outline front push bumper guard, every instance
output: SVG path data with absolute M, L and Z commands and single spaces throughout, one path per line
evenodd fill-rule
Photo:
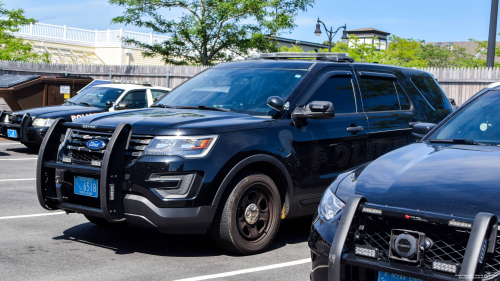
M 0 134 L 5 135 L 3 136 L 7 137 L 7 131 L 5 131 L 9 128 L 17 129 L 19 133 L 18 140 L 24 143 L 29 141 L 27 135 L 27 129 L 30 122 L 30 115 L 31 114 L 27 113 L 23 115 L 20 123 L 18 124 L 7 123 L 3 122 L 5 116 L 13 114 L 10 112 L 3 110 L 4 111 L 0 111 Z M 17 120 L 17 115 L 16 118 Z
M 482 245 L 485 238 L 488 242 L 486 251 L 486 255 L 494 255 L 498 228 L 498 220 L 496 216 L 490 213 L 478 213 L 473 221 L 471 219 L 472 227 L 462 264 L 458 276 L 447 274 L 413 266 L 408 266 L 404 264 L 383 261 L 357 256 L 352 253 L 342 253 L 349 234 L 352 234 L 351 226 L 356 215 L 362 212 L 364 206 L 378 208 L 382 206 L 368 204 L 365 197 L 358 195 L 354 195 L 349 198 L 346 204 L 339 222 L 337 230 L 331 246 L 328 258 L 328 281 L 341 281 L 341 273 L 342 263 L 363 267 L 375 270 L 388 272 L 426 280 L 457 280 L 468 281 L 477 280 L 475 277 L 481 265 L 480 258 Z M 426 217 L 429 221 L 438 223 L 446 220 L 447 216 L 437 217 Z
M 58 153 L 61 142 L 61 136 L 64 135 L 68 128 L 75 128 L 82 129 L 84 125 L 79 125 L 71 123 L 66 123 L 64 119 L 59 118 L 52 124 L 43 140 L 38 156 L 36 174 L 36 181 L 37 195 L 41 206 L 48 210 L 61 209 L 104 218 L 111 222 L 120 222 L 125 220 L 125 216 L 121 180 L 123 177 L 123 166 L 125 151 L 128 147 L 132 131 L 131 125 L 124 123 L 115 128 L 97 128 L 92 127 L 93 130 L 109 131 L 114 130 L 106 149 L 102 163 L 101 168 L 65 164 L 57 161 Z M 56 175 L 56 169 L 79 173 L 91 174 L 99 177 L 99 195 L 101 208 L 91 207 L 65 202 L 65 191 L 58 182 Z

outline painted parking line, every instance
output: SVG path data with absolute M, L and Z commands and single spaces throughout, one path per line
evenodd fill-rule
M 30 160 L 35 160 L 39 158 L 15 158 L 13 159 L 0 159 L 0 161 L 15 161 Z
M 310 258 L 306 258 L 308 259 L 304 259 L 295 261 L 276 264 L 265 266 L 234 271 L 224 273 L 209 275 L 202 276 L 189 278 L 176 280 L 174 281 L 195 281 L 212 279 L 225 277 L 243 274 L 261 271 L 291 266 L 303 264 L 312 262 Z
M 9 181 L 23 181 L 32 180 L 36 180 L 36 178 L 27 178 L 23 179 L 0 179 L 0 182 Z
M 36 214 L 26 215 L 8 216 L 0 217 L 0 220 L 9 219 L 27 218 L 32 217 L 36 217 L 47 216 L 56 215 L 67 214 L 64 212 L 55 212 L 53 213 L 46 213 Z
M 23 145 L 21 143 L 15 142 L 10 142 L 6 143 L 8 142 L 2 143 L 4 142 L 0 143 L 0 145 Z

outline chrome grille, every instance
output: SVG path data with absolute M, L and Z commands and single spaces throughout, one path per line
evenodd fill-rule
M 99 140 L 103 141 L 107 144 L 110 140 L 112 133 L 75 130 L 71 130 L 66 141 L 63 153 L 63 157 L 70 157 L 73 164 L 84 165 L 91 165 L 92 161 L 101 161 L 103 160 L 106 149 L 96 150 L 90 149 L 86 146 L 86 142 L 90 140 Z M 128 149 L 125 153 L 125 167 L 131 165 L 136 161 L 138 157 L 142 156 L 143 152 L 152 139 L 152 136 L 146 136 L 132 135 Z

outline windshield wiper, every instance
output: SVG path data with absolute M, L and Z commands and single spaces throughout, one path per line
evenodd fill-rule
M 169 108 L 173 108 L 173 106 L 160 104 L 154 104 L 149 107 L 154 107 Z
M 69 100 L 67 100 L 64 102 L 69 103 L 74 105 L 78 105 L 77 104 Z
M 94 107 L 94 105 L 90 103 L 86 102 L 81 102 L 78 104 L 81 104 L 89 106 Z
M 477 145 L 479 144 L 475 141 L 471 139 L 430 139 L 429 142 L 434 143 L 442 142 L 443 143 L 463 144 L 470 145 Z
M 202 105 L 197 105 L 199 106 L 177 106 L 174 108 L 179 109 L 193 109 L 208 110 L 221 111 L 226 112 L 230 111 L 230 109 L 215 107 L 206 106 Z

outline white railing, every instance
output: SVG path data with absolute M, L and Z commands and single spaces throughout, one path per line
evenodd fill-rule
M 154 35 L 151 33 L 144 33 L 122 30 L 124 29 L 116 30 L 110 30 L 102 31 L 81 29 L 40 23 L 34 23 L 36 24 L 25 25 L 21 26 L 19 31 L 13 34 L 19 35 L 22 37 L 28 36 L 63 40 L 64 41 L 68 41 L 90 43 L 100 44 L 117 43 L 121 43 L 121 38 L 132 39 L 142 43 L 149 44 L 161 43 L 171 38 L 167 36 Z

